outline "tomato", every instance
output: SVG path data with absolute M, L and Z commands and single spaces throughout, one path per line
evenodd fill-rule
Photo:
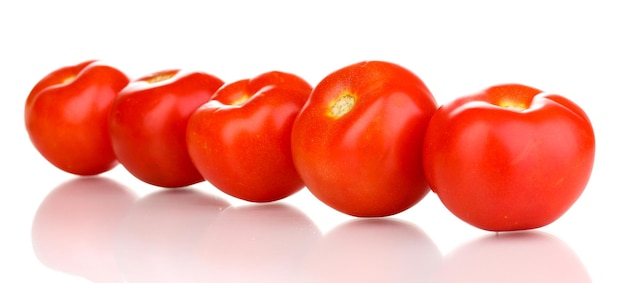
M 31 141 L 34 146 L 45 159 L 61 170 L 78 175 L 95 175 L 108 171 L 118 164 L 109 138 L 108 123 L 109 114 L 117 93 L 126 86 L 129 80 L 125 74 L 113 67 L 97 61 L 87 61 L 76 65 L 62 67 L 48 74 L 35 85 L 27 98 L 25 105 L 25 125 Z
M 546 93 L 534 88 L 517 84 L 506 84 L 492 87 L 476 94 L 461 97 L 439 108 L 433 116 L 426 133 L 424 144 L 424 165 L 426 176 L 433 190 L 450 211 L 464 221 L 479 228 L 494 231 L 522 230 L 542 227 L 554 221 L 567 211 L 580 196 L 589 180 L 593 165 L 595 150 L 594 132 L 590 120 L 579 106 L 562 96 Z
M 294 120 L 309 96 L 312 88 L 306 81 L 292 74 L 280 72 L 268 72 L 254 78 L 242 80 L 226 85 L 218 90 L 212 100 L 199 108 L 190 118 L 187 131 L 188 150 L 193 162 L 206 180 L 225 193 L 238 198 L 255 202 L 267 202 L 282 199 L 302 189 L 304 185 L 294 166 L 291 153 L 291 131 Z
M 139 78 L 130 82 L 127 87 L 121 90 L 113 106 L 110 122 L 110 132 L 114 151 L 120 163 L 133 175 L 144 182 L 157 186 L 168 188 L 173 188 L 187 186 L 204 180 L 192 162 L 187 150 L 185 133 L 188 120 L 192 113 L 201 105 L 207 102 L 223 82 L 216 77 L 202 72 L 192 72 L 180 70 L 166 70 Z
M 380 61 L 369 61 L 346 66 L 326 76 L 315 88 L 294 123 L 292 135 L 292 150 L 295 165 L 306 186 L 312 194 L 331 207 L 346 214 L 363 217 L 387 216 L 406 210 L 421 200 L 429 191 L 422 168 L 422 148 L 423 136 L 429 119 L 436 109 L 436 101 L 420 78 L 405 68 L 392 63 Z

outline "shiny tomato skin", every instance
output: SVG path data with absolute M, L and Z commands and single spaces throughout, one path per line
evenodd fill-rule
M 205 179 L 222 191 L 237 198 L 253 202 L 268 202 L 282 199 L 302 189 L 304 185 L 293 164 L 290 139 L 293 122 L 313 89 L 306 81 L 295 75 L 282 72 L 272 71 L 260 75 L 254 78 L 237 81 L 224 86 L 217 91 L 211 101 L 198 108 L 190 118 L 187 130 L 188 151 L 194 163 Z
M 131 81 L 128 86 L 121 90 L 113 106 L 110 122 L 110 130 L 114 151 L 119 161 L 132 175 L 145 182 L 159 187 L 170 188 L 182 187 L 194 184 L 204 180 L 193 164 L 187 150 L 185 133 L 188 120 L 192 113 L 201 105 L 207 102 L 223 83 L 218 77 L 202 72 L 195 72 L 175 69 L 158 72 Z
M 128 84 L 129 79 L 122 71 L 98 61 L 92 60 L 75 65 L 62 67 L 50 73 L 39 81 L 33 88 L 27 98 L 25 106 L 25 125 L 31 141 L 35 147 L 46 160 L 61 170 L 77 175 L 85 176 L 101 174 L 115 167 L 118 163 L 109 138 L 108 119 L 115 98 L 118 92 Z
M 419 202 L 429 191 L 422 168 L 422 149 L 423 136 L 428 122 L 437 105 L 435 99 L 420 78 L 405 68 L 390 62 L 378 61 L 366 61 L 344 67 L 328 75 L 317 85 L 294 123 L 292 135 L 292 150 L 295 165 L 306 186 L 313 195 L 332 208 L 349 215 L 360 217 L 376 217 L 392 215 L 404 211 Z
M 573 102 L 562 96 L 546 93 L 528 86 L 515 84 L 493 86 L 477 94 L 461 97 L 439 108 L 430 121 L 424 141 L 424 168 L 431 187 L 448 209 L 462 220 L 481 229 L 492 231 L 507 231 L 532 229 L 550 224 L 564 214 L 580 196 L 585 188 L 592 172 L 595 152 L 595 139 L 591 122 L 583 110 Z

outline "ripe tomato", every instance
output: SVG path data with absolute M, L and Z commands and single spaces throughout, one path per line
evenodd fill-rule
M 188 151 L 194 163 L 205 179 L 224 192 L 241 199 L 256 202 L 268 202 L 284 198 L 301 189 L 304 185 L 293 165 L 290 137 L 293 121 L 310 94 L 312 87 L 304 80 L 294 75 L 280 72 L 270 72 L 248 80 L 241 80 L 220 88 L 209 102 L 199 108 L 190 118 L 187 131 Z
M 312 194 L 331 207 L 349 215 L 367 217 L 392 215 L 408 209 L 422 199 L 429 192 L 422 168 L 422 138 L 429 120 L 437 105 L 434 98 L 419 77 L 403 67 L 388 62 L 372 61 L 354 64 L 340 69 L 328 75 L 317 85 L 294 123 L 292 135 L 292 148 L 295 165 L 305 184 Z
M 76 65 L 63 67 L 50 73 L 39 81 L 34 87 L 27 98 L 25 106 L 25 119 L 26 129 L 33 144 L 43 157 L 56 167 L 67 172 L 78 175 L 96 175 L 112 169 L 117 163 L 109 137 L 108 120 L 113 102 L 118 92 L 128 84 L 129 80 L 125 74 L 115 68 L 96 61 L 87 61 Z
M 110 132 L 114 150 L 120 163 L 132 174 L 140 180 L 153 185 L 170 188 L 180 187 L 190 185 L 204 180 L 193 164 L 187 151 L 185 131 L 189 117 L 198 107 L 209 100 L 214 93 L 223 83 L 220 79 L 202 72 L 190 72 L 178 70 L 166 70 L 143 77 L 130 82 L 119 94 L 114 104 L 110 121 Z
M 516 84 L 508 84 L 491 87 L 480 93 L 459 98 L 441 107 L 432 117 L 424 140 L 424 165 L 426 176 L 433 190 L 449 210 L 467 223 L 486 230 L 499 231 L 532 229 L 549 224 L 566 212 L 582 193 L 590 177 L 594 160 L 595 140 L 591 122 L 581 108 L 562 96 L 544 93 L 534 88 Z

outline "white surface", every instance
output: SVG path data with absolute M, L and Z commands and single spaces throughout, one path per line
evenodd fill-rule
M 430 1 L 437 4 L 410 4 L 398 1 L 307 1 L 222 1 L 218 4 L 207 1 L 98 2 L 84 1 L 5 1 L 0 4 L 0 78 L 2 138 L 0 167 L 5 184 L 0 202 L 2 231 L 0 246 L 0 282 L 180 282 L 246 282 L 281 282 L 297 282 L 305 278 L 332 283 L 331 278 L 354 278 L 355 283 L 380 278 L 399 282 L 429 279 L 440 282 L 626 282 L 623 257 L 626 252 L 624 225 L 625 208 L 624 153 L 624 100 L 626 11 L 618 1 L 524 1 L 515 5 L 497 1 Z M 363 223 L 325 207 L 304 190 L 274 206 L 259 206 L 232 199 L 203 183 L 194 186 L 195 192 L 171 195 L 163 190 L 139 182 L 120 167 L 103 175 L 105 186 L 123 186 L 116 189 L 77 190 L 75 178 L 49 165 L 32 147 L 23 126 L 23 105 L 31 87 L 53 69 L 94 58 L 105 60 L 134 77 L 168 68 L 188 68 L 209 72 L 229 82 L 277 69 L 298 74 L 314 85 L 329 72 L 361 60 L 387 60 L 410 68 L 426 82 L 440 104 L 497 83 L 517 82 L 564 95 L 578 103 L 592 119 L 597 139 L 596 164 L 587 190 L 566 215 L 554 223 L 529 234 L 496 236 L 458 221 L 431 194 L 410 210 L 376 223 Z M 231 207 L 217 214 L 228 203 Z

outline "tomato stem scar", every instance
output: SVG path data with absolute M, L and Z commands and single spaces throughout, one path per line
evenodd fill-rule
M 512 110 L 519 111 L 521 111 L 520 112 L 528 109 L 528 107 L 526 104 L 522 103 L 518 103 L 510 101 L 501 101 L 498 105 L 498 106 Z
M 231 105 L 240 106 L 246 103 L 250 98 L 250 96 L 246 94 L 243 95 L 237 99 L 231 102 Z
M 68 78 L 63 79 L 62 84 L 66 84 L 70 83 L 76 79 L 76 76 L 75 75 L 71 75 L 71 76 L 66 77 Z
M 147 79 L 146 82 L 151 83 L 151 84 L 156 83 L 172 78 L 175 74 L 173 73 L 165 73 L 163 74 L 159 74 L 154 76 Z
M 344 115 L 351 110 L 354 106 L 357 98 L 349 93 L 345 93 L 347 94 L 344 94 L 332 103 L 330 111 L 331 116 L 338 118 Z

